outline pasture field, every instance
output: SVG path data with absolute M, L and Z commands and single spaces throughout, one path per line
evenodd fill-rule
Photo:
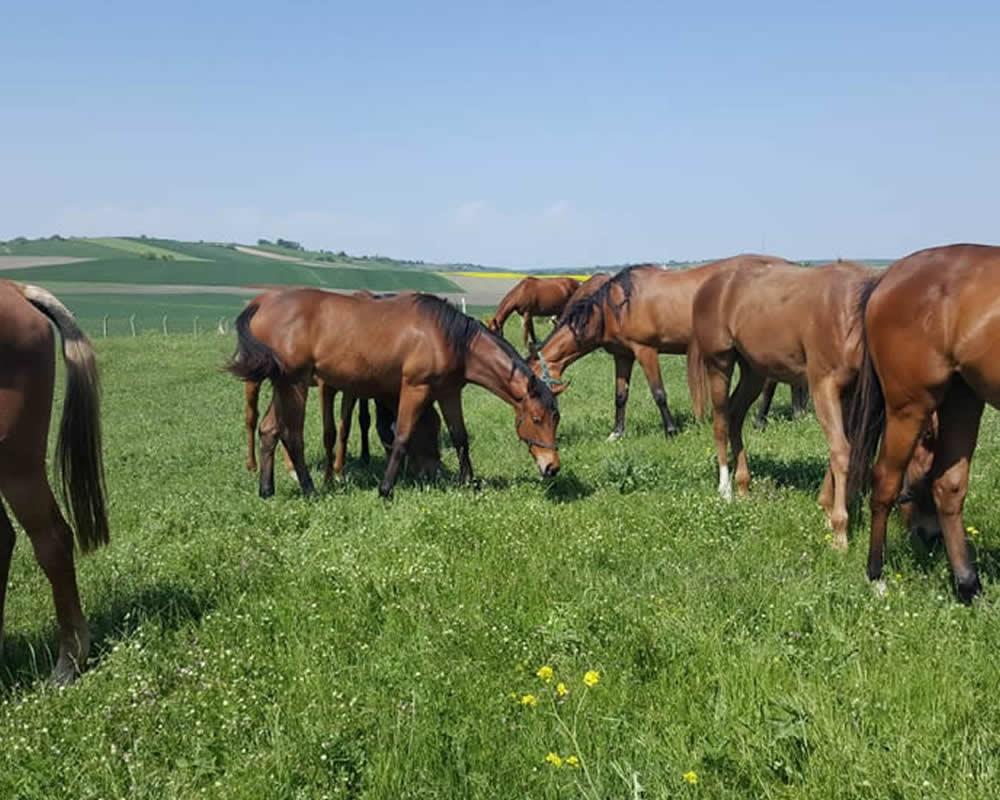
M 681 359 L 665 359 L 668 394 L 684 429 L 667 443 L 641 374 L 634 377 L 626 438 L 610 445 L 613 362 L 604 354 L 591 355 L 569 369 L 572 385 L 561 399 L 562 473 L 550 484 L 541 483 L 505 404 L 478 388 L 467 389 L 465 409 L 479 489 L 455 487 L 456 458 L 446 452 L 447 476 L 428 486 L 402 481 L 391 504 L 375 495 L 384 462 L 375 436 L 370 470 L 352 461 L 347 480 L 306 501 L 282 470 L 274 499 L 261 501 L 244 466 L 241 386 L 218 369 L 232 349 L 231 337 L 148 337 L 96 340 L 102 373 L 112 546 L 78 562 L 82 596 L 95 639 L 93 663 L 75 686 L 57 691 L 45 683 L 55 637 L 51 597 L 22 535 L 15 555 L 7 604 L 7 649 L 0 676 L 0 798 L 102 798 L 976 798 L 993 795 L 1000 780 L 1000 623 L 995 595 L 1000 558 L 997 489 L 1000 478 L 1000 426 L 993 411 L 984 420 L 967 509 L 986 593 L 969 609 L 955 602 L 944 553 L 919 549 L 894 526 L 890 533 L 885 594 L 875 593 L 864 578 L 866 535 L 856 535 L 846 556 L 832 551 L 815 498 L 824 470 L 824 441 L 814 418 L 787 420 L 788 388 L 781 388 L 769 430 L 748 433 L 753 497 L 727 504 L 717 498 L 710 427 L 691 422 Z M 308 410 L 308 456 L 315 468 L 322 456 L 315 396 Z
M 229 286 L 308 286 L 350 290 L 364 288 L 374 291 L 415 290 L 445 293 L 458 291 L 458 287 L 446 277 L 430 271 L 408 268 L 400 262 L 379 262 L 379 268 L 360 268 L 335 264 L 295 263 L 252 255 L 219 244 L 186 242 L 155 238 L 107 237 L 109 238 L 15 241 L 0 245 L 0 255 L 25 256 L 68 256 L 92 259 L 84 262 L 3 270 L 3 278 L 40 283 L 58 290 L 58 282 L 131 284 L 141 286 L 160 285 Z

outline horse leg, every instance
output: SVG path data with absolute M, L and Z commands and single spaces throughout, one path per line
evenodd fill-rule
M 90 643 L 89 630 L 81 608 L 74 567 L 73 534 L 54 499 L 43 468 L 3 484 L 2 490 L 14 513 L 31 541 L 36 558 L 51 585 L 59 630 L 59 653 L 51 679 L 58 685 L 69 683 L 83 667 L 89 653 Z
M 750 408 L 759 395 L 765 381 L 764 376 L 751 369 L 745 362 L 740 361 L 740 377 L 735 390 L 729 401 L 729 418 L 728 422 L 730 445 L 734 460 L 736 485 L 740 496 L 748 495 L 751 476 L 742 435 L 745 418 Z
M 260 451 L 259 494 L 261 498 L 268 498 L 274 495 L 274 456 L 278 441 L 278 423 L 273 398 L 267 409 L 259 427 Z
M 881 449 L 872 472 L 872 487 L 870 503 L 871 515 L 871 533 L 867 569 L 868 578 L 873 581 L 881 578 L 883 565 L 886 531 L 889 512 L 899 492 L 905 470 L 931 409 L 923 405 L 913 403 L 895 409 L 887 407 L 885 427 Z
M 764 384 L 762 397 L 758 407 L 757 413 L 754 422 L 755 429 L 763 430 L 767 427 L 768 417 L 773 400 L 777 385 L 777 381 L 771 379 L 767 379 Z
M 963 380 L 954 380 L 938 412 L 939 436 L 932 471 L 932 491 L 958 595 L 962 602 L 968 603 L 981 589 L 975 564 L 970 560 L 962 511 L 967 491 L 970 463 L 976 445 L 984 403 Z
M 289 475 L 298 482 L 298 478 L 292 458 L 288 450 L 287 446 L 283 446 L 282 450 L 282 454 L 286 469 Z M 309 393 L 309 387 L 306 383 L 302 390 L 302 403 L 303 425 L 305 417 L 305 407 Z
M 359 404 L 359 424 L 361 440 L 361 462 L 366 465 L 370 463 L 369 433 L 371 425 L 370 404 L 368 398 L 361 398 Z
M 15 532 L 2 501 L 0 499 L 0 655 L 2 657 L 4 624 L 4 611 L 10 564 L 15 543 Z
M 846 551 L 848 545 L 847 531 L 848 517 L 846 495 L 847 473 L 850 455 L 850 445 L 845 434 L 844 419 L 841 396 L 843 387 L 838 383 L 834 375 L 816 382 L 814 391 L 816 415 L 828 442 L 829 456 L 828 467 L 820 493 L 819 502 L 826 512 L 829 525 L 833 533 L 833 548 Z
M 305 397 L 308 391 L 308 385 L 294 384 L 279 384 L 274 387 L 274 405 L 278 426 L 278 434 L 292 462 L 300 486 L 304 495 L 312 495 L 315 490 L 304 456 L 304 447 L 303 434 L 305 411 Z
M 354 409 L 357 399 L 355 395 L 349 392 L 344 392 L 342 397 L 340 427 L 337 442 L 336 460 L 333 466 L 333 472 L 338 478 L 342 477 L 346 459 L 346 454 Z
M 536 357 L 537 353 L 537 338 L 533 322 L 533 318 L 531 314 L 526 312 L 523 318 L 525 346 L 527 350 L 532 358 Z
M 245 424 L 247 433 L 248 451 L 246 467 L 249 472 L 257 471 L 255 440 L 259 418 L 258 407 L 260 388 L 260 383 L 248 381 L 244 383 L 245 393 Z
M 441 395 L 438 399 L 438 403 L 445 418 L 449 433 L 456 450 L 459 462 L 459 482 L 464 484 L 472 482 L 473 471 L 469 454 L 469 447 L 468 436 L 464 421 L 460 390 Z
M 428 385 L 409 385 L 404 383 L 400 393 L 393 446 L 385 474 L 379 488 L 380 497 L 391 499 L 394 486 L 406 452 L 406 447 L 415 425 L 427 405 L 431 400 L 431 391 Z
M 334 416 L 334 402 L 337 391 L 324 382 L 320 381 L 320 394 L 324 455 L 324 481 L 330 481 L 336 469 L 334 463 L 334 447 L 338 444 Z M 337 457 L 342 458 L 339 449 Z M 342 446 L 346 447 L 346 438 Z
M 662 422 L 666 436 L 674 436 L 678 430 L 669 410 L 658 358 L 658 353 L 655 349 L 648 347 L 636 348 L 635 355 L 646 376 L 654 400 L 660 412 Z
M 807 413 L 810 393 L 808 384 L 791 384 L 791 393 L 792 415 L 793 419 L 799 419 Z
M 733 369 L 732 356 L 728 354 L 721 358 L 706 359 L 705 363 L 713 409 L 713 433 L 715 442 L 719 472 L 719 494 L 726 500 L 732 500 L 732 486 L 728 464 L 729 418 L 729 386 Z
M 630 379 L 635 359 L 634 354 L 630 352 L 614 354 L 615 376 L 615 422 L 613 431 L 608 438 L 609 443 L 616 441 L 624 435 L 625 428 L 626 405 L 628 400 Z

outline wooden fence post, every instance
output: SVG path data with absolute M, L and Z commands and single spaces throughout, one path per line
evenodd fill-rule
M 166 337 L 168 335 L 167 320 L 167 315 L 163 315 L 162 322 L 163 333 Z
M 198 327 L 199 317 L 195 315 L 193 322 L 193 332 L 194 336 L 197 336 L 199 332 Z
M 134 313 L 130 315 L 129 322 L 132 337 L 136 337 L 135 319 L 135 315 Z
M 103 337 L 107 339 L 108 333 L 108 324 L 109 316 L 104 314 L 102 326 L 103 333 Z

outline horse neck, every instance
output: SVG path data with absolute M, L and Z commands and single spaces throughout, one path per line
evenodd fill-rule
M 598 347 L 601 343 L 596 337 L 588 336 L 578 339 L 574 334 L 568 324 L 562 324 L 550 335 L 541 348 L 541 354 L 545 360 L 553 369 L 555 376 L 559 377 L 564 370 L 575 361 Z
M 503 326 L 508 317 L 516 310 L 520 296 L 520 292 L 515 290 L 505 295 L 501 302 L 493 318 L 499 326 L 502 332 Z
M 481 333 L 471 341 L 465 361 L 465 377 L 467 381 L 483 387 L 513 406 L 522 400 L 527 393 L 527 377 L 522 370 L 517 368 L 508 353 L 487 334 Z

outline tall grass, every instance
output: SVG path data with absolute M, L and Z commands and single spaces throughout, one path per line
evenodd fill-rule
M 992 796 L 1000 778 L 1000 705 L 994 699 L 1000 631 L 993 599 L 1000 531 L 995 522 L 999 427 L 992 412 L 985 421 L 967 510 L 985 578 L 985 599 L 968 609 L 953 601 L 946 562 L 939 550 L 919 551 L 895 528 L 889 541 L 887 594 L 873 593 L 863 578 L 865 540 L 854 540 L 846 557 L 831 551 L 815 496 L 823 473 L 824 445 L 814 418 L 790 422 L 785 396 L 768 431 L 748 434 L 754 481 L 751 499 L 725 504 L 716 497 L 710 428 L 691 423 L 680 359 L 665 359 L 668 391 L 685 430 L 667 442 L 640 374 L 635 377 L 626 438 L 606 445 L 613 409 L 613 368 L 607 356 L 592 355 L 570 369 L 573 385 L 562 397 L 562 474 L 543 485 L 515 432 L 511 409 L 480 389 L 468 389 L 464 400 L 479 490 L 455 487 L 456 458 L 447 454 L 448 476 L 432 486 L 403 482 L 390 505 L 376 497 L 381 451 L 369 470 L 352 462 L 346 480 L 308 502 L 282 472 L 275 499 L 261 502 L 244 467 L 240 385 L 217 370 L 232 346 L 225 337 L 152 339 L 100 341 L 113 546 L 79 563 L 81 591 L 96 637 L 95 661 L 77 685 L 59 692 L 44 685 L 54 638 L 49 590 L 22 537 L 12 570 L 0 720 L 0 797 L 35 798 L 451 798 L 692 797 L 733 798 L 967 798 Z M 315 398 L 308 409 L 309 461 L 321 459 Z

